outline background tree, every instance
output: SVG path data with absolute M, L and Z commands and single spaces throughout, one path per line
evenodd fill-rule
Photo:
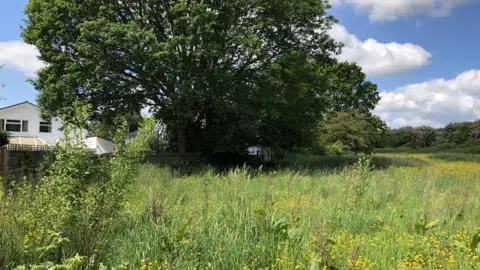
M 331 54 L 339 51 L 340 46 L 327 35 L 327 31 L 336 20 L 325 12 L 329 4 L 322 0 L 276 1 L 247 0 L 224 1 L 220 0 L 183 0 L 163 1 L 159 0 L 79 1 L 58 0 L 54 1 L 30 0 L 26 7 L 27 23 L 22 36 L 27 43 L 36 45 L 47 67 L 40 71 L 34 85 L 40 92 L 38 102 L 45 116 L 65 116 L 68 121 L 73 100 L 78 100 L 95 108 L 90 121 L 104 121 L 138 111 L 144 106 L 151 106 L 156 117 L 164 122 L 179 152 L 190 151 L 243 151 L 246 146 L 262 142 L 268 146 L 290 147 L 295 140 L 313 134 L 312 124 L 304 119 L 314 119 L 326 111 L 329 102 L 324 97 L 329 88 L 321 86 L 325 71 L 311 67 L 334 63 Z M 297 64 L 313 63 L 307 68 L 307 82 L 292 79 L 293 66 L 285 61 L 293 57 Z M 300 89 L 308 96 L 310 101 L 294 92 Z M 298 109 L 294 104 L 316 107 Z M 284 143 L 278 138 L 291 138 Z M 267 135 L 270 130 L 275 136 Z
M 372 151 L 374 146 L 374 142 L 372 136 L 372 128 L 367 120 L 360 115 L 349 112 L 333 112 L 321 127 L 321 139 L 326 145 L 339 144 L 343 145 L 344 148 L 354 152 L 366 152 L 368 153 Z
M 471 132 L 472 128 L 472 122 L 461 122 L 459 123 L 451 123 L 447 125 L 444 129 L 444 135 L 447 142 L 457 144 L 461 144 L 467 142 L 472 136 Z
M 433 146 L 436 141 L 437 137 L 437 134 L 434 128 L 426 126 L 422 126 L 413 129 L 413 136 L 414 140 L 410 143 L 413 147 L 420 148 L 424 148 L 428 147 Z
M 358 65 L 354 63 L 342 62 L 323 67 L 328 70 L 328 76 L 330 88 L 328 98 L 329 98 L 330 110 L 335 112 L 354 111 L 364 114 L 369 114 L 373 110 L 380 100 L 379 94 L 377 90 L 377 85 L 369 81 L 366 81 L 366 76 Z
M 408 127 L 404 127 L 397 129 L 391 129 L 387 131 L 386 147 L 399 147 L 406 146 L 415 140 L 413 129 L 412 127 L 406 126 Z
M 101 137 L 105 139 L 113 141 L 116 131 L 116 127 L 124 123 L 125 123 L 127 128 L 126 133 L 134 132 L 138 130 L 143 119 L 140 113 L 134 113 L 129 115 L 123 116 L 118 116 L 116 121 L 104 121 L 106 122 L 94 121 L 88 125 L 88 132 L 89 136 L 95 137 L 96 136 Z
M 372 147 L 377 148 L 383 147 L 387 130 L 387 126 L 385 122 L 379 117 L 369 112 L 364 113 L 360 114 L 362 121 L 365 121 L 368 131 L 371 143 L 372 143 Z
M 480 140 L 480 120 L 477 120 L 473 122 L 471 126 L 471 132 L 470 132 L 472 139 L 478 140 L 479 138 Z
M 397 129 L 389 130 L 386 132 L 385 147 L 403 147 L 424 148 L 432 146 L 436 143 L 437 139 L 437 131 L 433 128 L 426 126 L 422 126 L 418 127 L 405 127 Z

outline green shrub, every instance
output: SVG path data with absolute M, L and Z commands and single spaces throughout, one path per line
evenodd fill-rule
M 0 130 L 0 147 L 5 145 L 9 144 L 9 136 L 8 132 L 4 130 Z
M 326 148 L 328 156 L 329 155 L 334 155 L 341 156 L 343 153 L 344 146 L 339 142 L 337 142 L 337 143 L 329 145 Z
M 153 118 L 145 121 L 138 137 L 131 143 L 121 148 L 121 152 L 114 154 L 111 158 L 93 156 L 83 149 L 77 140 L 68 141 L 61 147 L 57 147 L 54 160 L 37 186 L 25 184 L 18 184 L 13 194 L 1 200 L 2 217 L 7 217 L 0 221 L 0 230 L 6 230 L 7 234 L 0 235 L 0 245 L 2 246 L 1 259 L 8 269 L 22 264 L 28 268 L 38 264 L 45 265 L 55 265 L 78 262 L 78 254 L 92 258 L 99 247 L 108 243 L 104 236 L 112 227 L 121 214 L 125 203 L 125 193 L 128 185 L 138 172 L 140 165 L 148 148 L 148 143 L 154 123 Z

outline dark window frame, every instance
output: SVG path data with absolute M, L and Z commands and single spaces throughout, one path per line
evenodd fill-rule
M 9 132 L 22 132 L 22 120 L 5 119 L 5 130 Z M 14 126 L 18 126 L 18 128 L 12 129 L 11 127 Z
M 52 133 L 52 122 L 50 121 L 42 121 L 41 123 L 40 121 L 39 128 L 39 132 L 42 133 Z M 44 129 L 43 130 L 42 132 L 42 128 L 43 128 L 47 128 L 46 130 Z

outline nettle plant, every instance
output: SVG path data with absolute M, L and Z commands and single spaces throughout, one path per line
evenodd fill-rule
M 347 201 L 352 200 L 356 206 L 358 206 L 365 202 L 366 196 L 372 184 L 371 173 L 373 169 L 371 156 L 362 156 L 354 165 L 347 175 L 344 188 Z
M 44 261 L 49 265 L 53 263 L 80 262 L 78 254 L 90 258 L 95 255 L 102 241 L 102 236 L 110 228 L 121 213 L 125 202 L 125 193 L 128 185 L 133 178 L 148 148 L 148 144 L 155 123 L 154 119 L 145 119 L 136 139 L 126 146 L 123 140 L 125 135 L 123 125 L 118 128 L 117 145 L 120 150 L 111 157 L 101 157 L 90 154 L 82 147 L 81 130 L 89 108 L 75 104 L 75 115 L 65 129 L 66 137 L 65 142 L 58 146 L 55 151 L 54 160 L 49 166 L 41 182 L 33 191 L 33 198 L 30 206 L 21 219 L 25 228 L 29 228 L 27 235 L 35 235 L 35 241 L 27 244 L 36 246 L 25 250 L 34 253 L 26 256 L 27 265 Z M 61 238 L 63 241 L 52 241 Z M 52 235 L 57 236 L 52 240 Z

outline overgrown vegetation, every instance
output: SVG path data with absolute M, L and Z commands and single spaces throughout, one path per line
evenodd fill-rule
M 19 269 L 68 269 L 74 266 L 99 265 L 95 261 L 99 249 L 109 243 L 107 235 L 124 213 L 126 189 L 138 171 L 147 147 L 151 131 L 155 123 L 151 118 L 143 123 L 143 128 L 139 136 L 133 143 L 121 148 L 121 152 L 108 159 L 91 155 L 81 147 L 81 140 L 71 139 L 68 130 L 78 130 L 67 127 L 67 141 L 56 149 L 53 162 L 47 166 L 47 170 L 39 182 L 34 184 L 25 180 L 9 184 L 10 188 L 6 194 L 0 194 L 0 247 L 0 267 L 8 269 L 15 267 Z M 77 107 L 77 115 L 82 116 L 81 107 Z
M 315 172 L 327 170 L 336 170 L 353 166 L 356 163 L 364 157 L 360 156 L 351 155 L 337 156 L 328 156 L 306 155 L 300 155 L 289 155 L 280 160 L 276 160 L 272 165 L 277 169 L 284 169 L 296 171 L 310 172 Z M 381 156 L 372 156 L 371 163 L 372 168 L 381 169 L 385 169 L 392 166 L 401 167 L 419 167 L 428 166 L 430 162 L 414 157 L 403 157 L 397 156 L 393 157 Z
M 437 153 L 435 154 L 431 154 L 430 153 L 429 158 L 434 159 L 438 159 L 448 161 L 459 161 L 476 162 L 480 162 L 480 155 L 472 154 L 452 153 Z
M 109 158 L 92 157 L 70 140 L 59 148 L 38 181 L 27 179 L 8 184 L 7 192 L 0 194 L 0 267 L 8 269 L 253 269 L 472 269 L 480 267 L 480 206 L 474 195 L 480 193 L 479 165 L 457 155 L 403 155 L 359 156 L 347 153 L 371 153 L 374 147 L 384 146 L 411 152 L 458 148 L 473 150 L 480 140 L 480 122 L 452 124 L 441 130 L 425 127 L 390 130 L 372 112 L 380 98 L 376 85 L 370 82 L 357 64 L 337 61 L 334 56 L 342 49 L 327 33 L 336 20 L 328 14 L 329 3 L 323 0 L 147 1 L 142 0 L 110 1 L 29 0 L 25 10 L 27 18 L 22 35 L 25 42 L 36 46 L 45 65 L 32 84 L 40 91 L 38 102 L 44 118 L 59 117 L 73 129 L 86 128 L 93 135 L 115 139 L 120 151 Z M 201 152 L 212 159 L 235 160 L 252 145 L 305 154 L 288 156 L 269 167 L 235 169 L 219 174 L 210 167 L 186 174 L 175 168 L 148 166 L 141 163 L 145 151 Z M 134 142 L 124 146 L 126 126 L 137 127 L 140 110 L 147 108 L 163 123 L 162 131 L 152 138 L 153 119 L 146 122 Z M 442 162 L 459 158 L 464 162 Z M 323 157 L 310 154 L 330 154 Z
M 53 174 L 46 176 L 45 182 L 36 188 L 19 186 L 15 193 L 1 199 L 0 244 L 2 268 L 39 265 L 45 269 L 53 264 L 67 268 L 160 269 L 406 269 L 426 268 L 472 269 L 480 267 L 480 226 L 480 208 L 473 194 L 480 192 L 480 185 L 476 177 L 480 170 L 477 164 L 432 162 L 422 167 L 392 167 L 374 171 L 372 162 L 364 156 L 353 165 L 330 173 L 320 170 L 307 174 L 290 171 L 251 174 L 245 170 L 235 170 L 223 175 L 217 175 L 207 168 L 202 172 L 189 176 L 173 175 L 169 169 L 150 165 L 135 165 L 124 160 L 112 161 L 102 170 L 97 170 L 100 163 L 81 160 L 83 153 L 64 152 L 52 167 Z M 90 169 L 88 174 L 70 170 L 75 167 L 85 169 L 86 164 Z M 66 170 L 56 171 L 61 163 Z M 120 168 L 126 164 L 129 170 Z

